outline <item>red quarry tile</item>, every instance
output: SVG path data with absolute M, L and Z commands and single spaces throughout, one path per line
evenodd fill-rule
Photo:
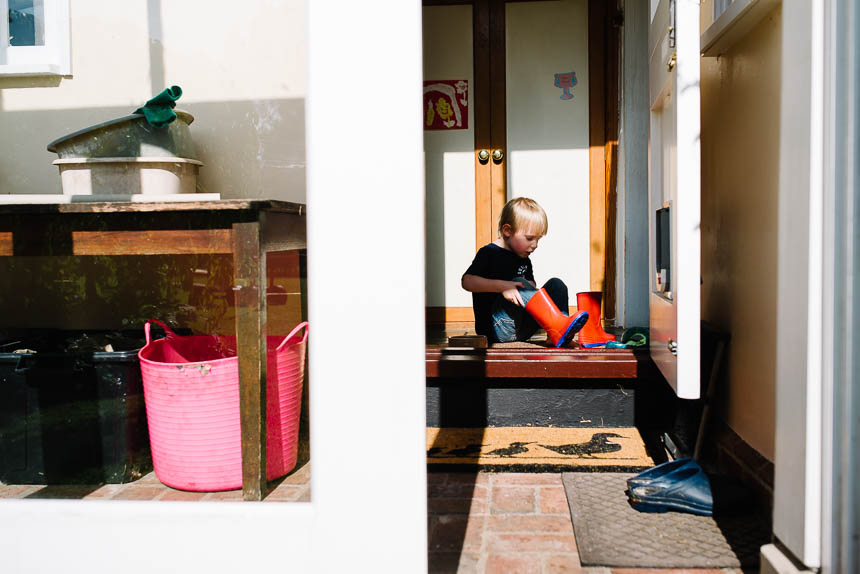
M 112 498 L 115 494 L 127 486 L 126 485 L 120 484 L 105 484 L 84 496 L 85 499 L 103 499 Z
M 549 532 L 561 534 L 568 534 L 574 532 L 570 517 L 547 515 L 539 515 L 506 514 L 502 515 L 488 515 L 486 527 L 487 531 L 506 532 Z
M 538 489 L 538 496 L 540 503 L 540 512 L 544 514 L 562 514 L 569 515 L 570 511 L 567 498 L 563 487 L 544 487 Z
M 208 493 L 204 500 L 209 501 L 243 501 L 243 494 L 242 490 L 232 490 L 228 491 L 221 491 Z
M 484 528 L 484 516 L 478 517 L 462 515 L 444 515 L 431 518 L 428 547 L 431 552 L 465 550 L 480 551 Z
M 489 532 L 487 536 L 487 551 L 492 552 L 502 553 L 521 552 L 577 553 L 577 549 L 573 534 L 517 534 Z
M 282 484 L 266 495 L 263 501 L 293 501 L 297 499 L 303 491 L 308 488 L 303 485 L 286 485 Z
M 479 574 L 478 566 L 480 555 L 476 553 L 458 552 L 428 552 L 428 574 Z
M 283 480 L 281 484 L 308 484 L 310 481 L 310 474 L 311 472 L 310 463 L 308 463 L 296 470 L 295 470 Z
M 99 485 L 50 485 L 41 487 L 37 490 L 27 495 L 26 498 L 37 499 L 83 499 L 90 493 L 99 489 Z
M 162 484 L 157 477 L 154 471 L 143 476 L 137 480 L 132 483 L 135 485 L 157 485 Z
M 464 483 L 480 485 L 485 485 L 489 484 L 490 473 L 478 473 L 448 473 L 448 483 Z M 428 473 L 429 477 L 432 473 Z
M 492 483 L 493 486 L 533 486 L 538 485 L 559 486 L 563 486 L 560 473 L 500 473 L 493 476 Z
M 11 499 L 18 498 L 23 498 L 43 488 L 43 486 L 37 485 L 4 485 L 0 484 L 0 498 L 7 498 Z
M 428 486 L 436 484 L 444 484 L 448 481 L 449 473 L 441 472 L 427 472 L 427 482 Z
M 541 574 L 541 560 L 539 556 L 532 555 L 512 554 L 490 554 L 487 559 L 485 570 L 485 574 Z
M 428 485 L 428 496 L 431 498 L 469 498 L 482 500 L 486 500 L 487 496 L 487 487 L 483 485 L 476 485 L 469 483 L 448 483 L 440 485 Z
M 585 574 L 589 571 L 584 569 L 577 554 L 554 554 L 543 557 L 543 565 L 542 574 Z M 608 569 L 600 569 L 608 572 Z
M 527 487 L 498 487 L 494 484 L 491 493 L 491 514 L 512 513 L 535 513 L 535 489 Z
M 483 500 L 473 500 L 469 498 L 458 498 L 454 499 L 442 498 L 428 498 L 428 514 L 434 515 L 455 514 L 470 514 L 477 515 L 486 513 L 487 506 L 487 502 Z
M 543 569 L 540 574 L 586 574 L 590 571 L 582 567 L 578 554 L 551 554 L 543 557 Z M 609 568 L 601 568 L 597 571 L 602 571 L 609 574 Z
M 139 485 L 135 484 L 131 486 L 120 490 L 110 498 L 114 500 L 154 500 L 163 493 L 164 493 L 167 487 L 161 486 Z
M 651 569 L 645 568 L 641 569 L 633 568 L 613 568 L 611 571 L 612 574 L 729 574 L 735 572 L 740 574 L 741 570 L 729 569 Z
M 202 492 L 198 492 L 184 491 L 171 489 L 165 492 L 159 499 L 161 501 L 199 501 L 204 499 L 208 493 Z

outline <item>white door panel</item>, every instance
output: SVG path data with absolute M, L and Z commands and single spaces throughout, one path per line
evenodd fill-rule
M 650 130 L 649 154 L 650 300 L 651 356 L 679 397 L 689 399 L 700 398 L 700 109 L 699 0 L 660 0 L 653 16 L 649 31 Z

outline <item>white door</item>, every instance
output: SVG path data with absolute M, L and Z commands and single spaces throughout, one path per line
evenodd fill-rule
M 649 301 L 652 358 L 680 398 L 695 399 L 700 397 L 700 112 L 699 0 L 652 0 L 651 22 L 649 29 L 649 85 L 650 99 L 649 171 L 650 287 Z

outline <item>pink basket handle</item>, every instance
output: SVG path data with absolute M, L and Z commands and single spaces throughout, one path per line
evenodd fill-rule
M 284 339 L 279 345 L 276 349 L 276 351 L 280 351 L 292 337 L 298 333 L 302 329 L 304 329 L 304 335 L 301 341 L 298 342 L 298 344 L 302 344 L 306 342 L 308 337 L 308 322 L 302 322 L 293 329 Z
M 148 345 L 151 341 L 151 333 L 150 335 L 151 328 L 150 323 L 155 323 L 163 329 L 165 333 L 168 338 L 173 337 L 178 337 L 178 335 L 174 332 L 164 323 L 158 320 L 154 319 L 150 319 L 145 323 L 144 327 L 146 344 Z

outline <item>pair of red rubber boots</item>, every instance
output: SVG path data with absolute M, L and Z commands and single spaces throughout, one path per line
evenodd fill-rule
M 526 304 L 525 309 L 547 333 L 549 339 L 555 347 L 561 347 L 567 345 L 578 332 L 580 346 L 586 347 L 603 345 L 608 341 L 614 341 L 615 337 L 607 333 L 603 330 L 600 322 L 602 293 L 598 291 L 577 293 L 577 301 L 578 313 L 571 317 L 560 311 L 543 287 Z

